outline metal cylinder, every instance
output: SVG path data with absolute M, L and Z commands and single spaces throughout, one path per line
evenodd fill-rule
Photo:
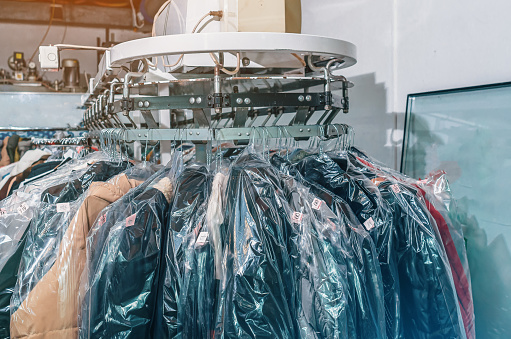
M 79 62 L 75 59 L 63 59 L 62 62 L 64 87 L 70 89 L 79 88 L 80 79 Z

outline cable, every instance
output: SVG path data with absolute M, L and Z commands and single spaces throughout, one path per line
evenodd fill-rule
M 133 26 L 139 29 L 143 27 L 144 26 L 144 22 L 142 19 L 142 24 L 139 25 L 138 22 L 137 14 L 133 3 L 133 0 L 129 0 L 131 5 L 132 13 Z
M 61 50 L 69 49 L 76 50 L 92 50 L 107 51 L 111 49 L 107 47 L 89 46 L 83 45 L 63 44 L 57 44 L 52 46 L 57 47 Z
M 170 4 L 172 0 L 168 0 L 161 6 L 155 15 L 153 20 L 152 31 L 152 35 L 153 37 L 156 36 L 155 27 L 156 29 L 156 21 L 161 13 L 162 13 L 165 8 Z
M 53 4 L 51 8 L 52 8 L 51 14 L 48 26 L 44 35 L 40 42 L 36 48 L 28 62 L 28 63 L 32 62 L 33 59 L 37 53 L 39 49 L 39 48 L 42 44 L 47 36 L 52 25 L 52 24 L 54 17 L 55 6 L 56 0 L 53 0 Z
M 221 68 L 220 70 L 225 73 L 229 75 L 234 75 L 239 72 L 240 68 L 240 62 L 241 56 L 239 52 L 237 54 L 237 66 L 235 70 L 231 71 L 228 70 L 223 67 L 216 58 L 216 57 L 213 53 L 209 53 L 214 62 L 216 66 L 220 66 Z

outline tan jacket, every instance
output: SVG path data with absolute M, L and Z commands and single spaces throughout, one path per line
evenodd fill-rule
M 140 181 L 128 179 L 125 174 L 121 174 L 107 182 L 101 183 L 97 182 L 91 185 L 87 196 L 72 220 L 66 232 L 60 245 L 55 264 L 33 289 L 11 317 L 11 338 L 29 338 L 33 339 L 46 338 L 78 338 L 78 326 L 77 322 L 79 303 L 78 294 L 80 278 L 86 262 L 86 238 L 89 231 L 101 210 L 120 198 L 131 189 L 139 185 Z

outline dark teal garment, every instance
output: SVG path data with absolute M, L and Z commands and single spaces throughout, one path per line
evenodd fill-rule
M 216 335 L 225 338 L 297 338 L 299 334 L 296 299 L 296 282 L 289 250 L 291 241 L 291 228 L 289 217 L 278 199 L 280 178 L 278 174 L 269 163 L 252 154 L 243 155 L 232 165 L 226 193 L 226 218 L 224 222 L 224 247 L 225 268 L 218 313 Z
M 205 210 L 211 184 L 211 179 L 205 166 L 193 164 L 185 169 L 178 178 L 176 190 L 169 211 L 168 228 L 165 235 L 164 256 L 162 263 L 162 279 L 159 286 L 158 309 L 158 317 L 155 328 L 154 338 L 173 338 L 177 336 L 194 337 L 199 334 L 204 337 L 214 329 L 212 322 L 214 307 L 212 292 L 213 285 L 210 274 L 214 274 L 214 264 L 207 266 L 212 259 L 212 250 L 209 244 L 195 247 L 195 241 L 200 231 L 208 229 L 205 223 Z M 205 265 L 206 271 L 198 270 Z M 201 304 L 195 304 L 200 299 Z
M 290 167 L 284 159 L 274 156 L 271 162 L 282 171 L 286 171 L 307 187 L 333 211 L 337 217 L 338 222 L 337 226 L 343 229 L 345 241 L 345 252 L 348 256 L 347 261 L 348 283 L 348 308 L 347 312 L 348 324 L 348 338 L 385 338 L 386 334 L 384 298 L 384 287 L 382 283 L 381 271 L 378 259 L 377 249 L 369 233 L 361 226 L 350 205 L 340 197 L 327 190 L 323 186 L 316 184 L 314 180 L 306 180 L 295 167 Z M 370 205 L 370 201 L 366 199 L 354 205 L 353 209 L 360 211 Z M 353 196 L 361 194 L 354 185 L 347 184 L 343 188 Z M 324 176 L 319 175 L 321 168 L 320 164 L 315 164 L 318 170 L 317 175 L 322 177 L 328 177 L 329 173 L 324 173 Z M 342 176 L 337 177 L 331 172 L 332 179 L 342 180 Z
M 89 286 L 83 302 L 79 336 L 83 338 L 150 338 L 157 314 L 158 286 L 161 276 L 163 237 L 166 231 L 168 203 L 167 198 L 155 185 L 170 172 L 167 168 L 156 174 L 141 185 L 131 190 L 123 197 L 105 209 L 98 218 L 100 223 L 89 236 L 87 241 L 89 272 L 87 278 Z
M 348 318 L 349 314 L 348 301 L 349 286 L 348 277 L 348 261 L 345 226 L 324 203 L 317 204 L 318 198 L 304 186 L 295 180 L 287 178 L 283 186 L 289 210 L 289 214 L 300 213 L 301 221 L 295 219 L 292 223 L 292 240 L 290 254 L 293 261 L 296 285 L 296 300 L 298 320 L 301 338 L 330 338 L 334 339 L 349 338 Z
M 402 187 L 401 192 L 396 194 L 390 187 L 391 183 L 387 182 L 380 184 L 377 191 L 363 174 L 351 165 L 346 157 L 338 157 L 330 158 L 326 155 L 308 157 L 295 166 L 307 180 L 318 183 L 347 201 L 361 222 L 365 222 L 372 217 L 376 227 L 371 231 L 378 247 L 383 280 L 385 287 L 387 336 L 394 338 L 464 338 L 464 332 L 460 322 L 457 301 L 450 271 L 441 242 L 436 236 L 425 207 L 407 187 Z M 391 222 L 381 228 L 381 222 L 388 221 L 388 217 L 381 218 L 376 212 L 381 204 L 387 204 L 387 210 L 392 211 Z

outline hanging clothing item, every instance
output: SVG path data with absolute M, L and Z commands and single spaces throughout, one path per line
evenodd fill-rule
M 347 236 L 343 224 L 324 202 L 320 200 L 301 184 L 289 177 L 285 179 L 284 189 L 289 205 L 284 201 L 283 203 L 289 214 L 293 227 L 291 257 L 294 263 L 294 270 L 296 282 L 297 310 L 301 338 L 350 338 L 350 329 L 348 323 L 349 312 L 348 303 L 349 284 L 348 279 L 348 263 L 349 257 L 345 240 Z M 351 332 L 352 338 L 355 333 Z
M 137 186 L 140 182 L 129 179 L 124 173 L 104 183 L 93 183 L 63 236 L 58 249 L 54 264 L 34 287 L 25 296 L 20 292 L 19 297 L 19 308 L 14 301 L 11 319 L 11 335 L 17 338 L 21 337 L 34 338 L 62 338 L 77 337 L 78 333 L 77 318 L 79 281 L 85 262 L 85 238 L 94 221 L 101 210 L 121 197 L 132 188 Z M 72 208 L 68 205 L 56 205 L 66 210 Z M 65 187 L 75 189 L 74 185 Z M 19 286 L 20 291 L 25 286 Z M 66 229 L 65 225 L 59 225 Z M 26 251 L 31 249 L 26 247 Z
M 396 239 L 394 249 L 397 255 L 399 276 L 400 310 L 404 338 L 424 338 L 437 335 L 444 335 L 448 337 L 464 337 L 464 333 L 460 333 L 460 316 L 451 275 L 441 240 L 437 238 L 427 212 L 423 205 L 419 203 L 413 194 L 407 194 L 405 199 L 392 199 L 390 185 L 380 185 L 378 187 L 384 200 L 390 205 L 393 212 Z M 298 170 L 310 181 L 318 183 L 347 200 L 361 222 L 370 228 L 374 228 L 374 218 L 369 222 L 368 216 L 364 212 L 372 203 L 369 195 L 364 192 L 363 185 L 359 185 L 348 179 L 353 175 L 363 178 L 361 173 L 357 174 L 345 157 L 340 157 L 333 160 L 325 155 L 307 157 L 297 165 Z M 424 296 L 424 291 L 428 291 L 428 300 L 436 300 L 432 303 L 425 303 L 420 301 Z M 370 187 L 371 183 L 366 183 L 365 187 Z M 387 310 L 387 316 L 391 315 Z M 413 242 L 418 239 L 418 243 Z M 422 306 L 412 306 L 418 304 Z M 399 332 L 394 333 L 399 336 Z
M 226 214 L 224 236 L 224 270 L 221 288 L 216 331 L 215 335 L 226 338 L 252 337 L 295 338 L 299 336 L 299 326 L 297 322 L 296 287 L 293 265 L 289 252 L 292 229 L 289 218 L 279 199 L 279 177 L 272 165 L 250 152 L 241 156 L 232 166 L 226 193 Z
M 385 199 L 392 205 L 395 212 L 395 218 L 398 252 L 400 263 L 400 277 L 402 293 L 403 307 L 402 311 L 405 336 L 413 338 L 424 338 L 433 336 L 466 338 L 466 336 L 460 304 L 456 293 L 457 289 L 451 272 L 451 268 L 435 218 L 417 188 L 403 181 L 398 181 L 393 177 L 384 178 L 375 176 L 374 181 Z M 419 307 L 415 306 L 424 295 L 424 290 L 428 291 L 428 299 L 431 303 L 422 302 Z M 414 304 L 409 303 L 415 299 Z
M 23 248 L 28 237 L 29 223 L 33 222 L 34 216 L 39 215 L 48 210 L 46 205 L 40 206 L 41 198 L 45 204 L 55 200 L 51 195 L 41 193 L 50 187 L 83 177 L 91 177 L 83 175 L 88 171 L 99 172 L 100 176 L 116 174 L 108 170 L 108 166 L 97 166 L 90 167 L 86 162 L 102 159 L 101 155 L 97 154 L 86 159 L 63 165 L 60 170 L 46 177 L 42 177 L 17 191 L 10 197 L 0 202 L 0 232 L 3 236 L 0 244 L 0 338 L 8 337 L 10 325 L 10 301 L 18 276 L 18 270 L 22 258 Z M 60 191 L 53 191 L 54 196 L 58 196 Z M 32 242 L 34 234 L 28 240 Z M 88 181 L 82 184 L 88 186 Z M 43 271 L 40 276 L 47 272 Z M 50 213 L 55 214 L 50 209 Z
M 353 213 L 352 209 L 360 212 L 371 205 L 370 200 L 352 183 L 348 182 L 336 173 L 336 165 L 325 155 L 307 157 L 306 159 L 291 168 L 287 168 L 286 160 L 275 156 L 272 159 L 273 164 L 279 168 L 286 170 L 308 187 L 320 200 L 325 202 L 343 223 L 347 241 L 346 249 L 350 256 L 348 260 L 348 308 L 348 336 L 363 338 L 386 338 L 386 328 L 387 304 L 389 300 L 395 303 L 397 298 L 392 297 L 396 286 L 390 283 L 388 277 L 383 277 L 384 284 L 382 284 L 382 273 L 378 260 L 380 256 L 377 254 L 374 242 L 370 235 L 362 226 L 359 221 Z M 340 190 L 348 192 L 352 197 L 361 196 L 358 203 L 348 205 L 344 200 L 316 184 L 317 180 L 322 183 L 331 181 L 331 189 L 338 185 Z M 311 168 L 317 168 L 316 174 L 311 173 L 308 166 L 304 161 L 318 161 Z M 310 176 L 308 181 L 305 180 L 297 169 L 302 170 Z M 322 179 L 314 179 L 316 175 Z M 382 248 L 378 248 L 380 255 Z
M 20 161 L 16 162 L 8 175 L 4 176 L 0 182 L 0 188 L 2 190 L 11 177 L 13 177 L 21 173 L 31 166 L 43 157 L 48 158 L 51 154 L 42 150 L 37 149 L 35 150 L 31 150 L 26 152 L 20 160 Z M 4 199 L 7 193 L 3 195 Z
M 204 308 L 196 309 L 197 305 L 191 305 L 190 303 L 197 300 L 194 293 L 205 293 L 201 298 L 206 298 L 210 295 L 212 286 L 211 273 L 214 273 L 214 265 L 206 266 L 204 272 L 191 272 L 186 265 L 204 265 L 211 260 L 211 249 L 209 243 L 204 242 L 203 246 L 195 245 L 199 234 L 195 234 L 203 229 L 207 233 L 207 227 L 205 223 L 206 202 L 209 195 L 211 179 L 205 166 L 193 164 L 187 167 L 178 178 L 176 190 L 169 213 L 169 221 L 165 241 L 165 256 L 159 295 L 158 313 L 162 315 L 162 320 L 155 329 L 154 337 L 171 338 L 186 334 L 191 334 L 195 331 L 207 336 L 214 329 L 213 320 L 213 310 L 214 304 L 204 304 Z M 209 284 L 201 287 L 202 291 L 195 291 L 191 290 L 197 282 L 190 279 L 197 279 Z M 200 317 L 204 317 L 204 323 L 198 325 L 197 329 L 191 328 L 196 325 Z M 206 262 L 197 262 L 197 256 L 202 256 Z M 182 287 L 186 274 L 188 279 Z M 208 300 L 200 299 L 201 303 Z M 189 314 L 184 313 L 188 308 Z
M 158 172 L 101 213 L 87 239 L 87 269 L 82 279 L 83 300 L 80 318 L 80 338 L 150 338 L 157 317 L 158 285 L 161 279 L 162 253 L 168 206 L 175 189 L 175 177 L 181 170 L 181 163 L 173 163 L 173 165 Z
M 463 232 L 459 223 L 456 219 L 456 214 L 452 219 L 449 215 L 450 203 L 454 201 L 450 195 L 447 181 L 443 173 L 436 173 L 423 180 L 416 181 L 390 169 L 385 168 L 380 164 L 374 162 L 359 150 L 353 148 L 350 157 L 350 162 L 366 175 L 378 183 L 384 180 L 380 177 L 388 177 L 406 186 L 410 186 L 412 191 L 417 193 L 417 198 L 424 202 L 425 207 L 434 221 L 431 225 L 437 235 L 439 234 L 449 262 L 463 322 L 467 338 L 475 338 L 474 319 L 474 311 L 470 280 L 470 274 Z

